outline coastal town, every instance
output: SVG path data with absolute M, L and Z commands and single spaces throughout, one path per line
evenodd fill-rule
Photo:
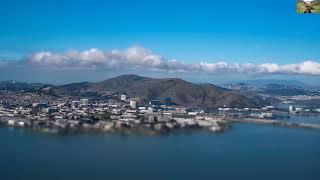
M 111 131 L 124 128 L 133 129 L 152 129 L 158 131 L 165 131 L 177 128 L 207 128 L 213 131 L 219 131 L 228 124 L 223 119 L 210 115 L 205 114 L 203 111 L 192 111 L 182 107 L 174 106 L 170 105 L 170 100 L 168 99 L 166 104 L 162 104 L 156 100 L 150 101 L 148 105 L 143 106 L 139 105 L 139 98 L 128 98 L 124 94 L 110 100 L 102 101 L 92 101 L 88 99 L 66 99 L 62 98 L 55 99 L 51 97 L 32 93 L 24 93 L 2 92 L 0 102 L 1 102 L 0 113 L 0 122 L 9 126 L 26 127 L 37 129 L 45 129 L 49 131 L 61 129 L 87 129 L 105 131 Z
M 23 127 L 48 132 L 59 132 L 63 130 L 111 132 L 127 130 L 139 131 L 148 130 L 152 132 L 167 132 L 182 129 L 205 129 L 214 132 L 218 132 L 226 130 L 230 128 L 232 123 L 239 122 L 276 125 L 279 126 L 300 127 L 319 129 L 320 127 L 316 125 L 290 123 L 284 123 L 277 120 L 275 113 L 282 112 L 291 114 L 298 113 L 307 113 L 320 114 L 320 109 L 305 109 L 291 106 L 286 110 L 280 110 L 271 105 L 260 108 L 239 108 L 221 107 L 210 111 L 179 106 L 172 103 L 170 98 L 166 98 L 163 104 L 158 100 L 151 100 L 146 103 L 142 103 L 140 97 L 129 97 L 125 94 L 117 94 L 109 95 L 105 100 L 81 98 L 78 99 L 69 97 L 55 97 L 37 93 L 1 90 L 0 93 L 0 124 L 13 127 Z

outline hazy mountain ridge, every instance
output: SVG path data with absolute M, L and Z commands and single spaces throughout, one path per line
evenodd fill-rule
M 196 84 L 188 82 L 178 78 L 173 78 L 157 79 L 132 75 L 123 75 L 103 81 L 99 83 L 95 83 L 91 85 L 88 89 L 92 91 L 106 91 L 110 93 L 121 93 L 126 94 L 130 97 L 139 97 L 144 101 L 148 101 L 152 99 L 157 99 L 163 102 L 167 98 L 171 98 L 174 104 L 182 105 L 188 107 L 203 107 L 207 108 L 216 107 L 221 107 L 225 106 L 230 107 L 249 107 L 260 106 L 260 104 L 248 99 L 248 98 L 235 91 L 231 91 L 211 84 Z
M 34 90 L 43 86 L 45 84 L 39 83 L 34 83 L 18 82 L 10 80 L 7 81 L 4 81 L 0 82 L 0 90 L 4 90 L 19 91 L 23 91 Z
M 236 83 L 242 83 L 250 85 L 259 86 L 265 86 L 269 84 L 276 84 L 288 86 L 301 87 L 305 87 L 309 86 L 300 81 L 296 80 L 292 80 L 276 79 L 255 79 L 257 80 L 252 80 L 240 81 Z
M 21 83 L 24 85 L 20 88 L 8 88 L 11 90 L 32 90 L 35 92 L 57 97 L 62 96 L 78 97 L 79 98 L 83 97 L 102 98 L 103 94 L 125 94 L 129 97 L 136 97 L 140 98 L 142 102 L 146 103 L 152 99 L 156 99 L 164 102 L 166 98 L 170 98 L 173 104 L 180 105 L 187 107 L 200 108 L 233 107 L 258 107 L 265 103 L 262 99 L 245 96 L 238 91 L 231 90 L 207 83 L 203 84 L 197 84 L 185 81 L 178 78 L 170 78 L 158 79 L 145 77 L 134 75 L 123 75 L 114 78 L 108 79 L 104 81 L 95 83 L 89 82 L 72 83 L 64 85 L 56 86 L 48 84 L 37 84 L 37 86 L 32 86 L 27 83 Z M 11 86 L 5 86 L 4 89 Z
M 125 94 L 129 97 L 137 97 L 141 99 L 141 101 L 145 103 L 153 99 L 157 99 L 164 103 L 165 98 L 170 98 L 173 104 L 181 105 L 187 107 L 208 108 L 225 107 L 260 107 L 264 102 L 260 99 L 252 98 L 245 96 L 238 91 L 230 90 L 211 84 L 197 84 L 185 81 L 178 78 L 170 78 L 158 79 L 138 76 L 136 75 L 124 75 L 109 79 L 104 81 L 95 83 L 87 82 L 75 83 L 58 86 L 50 85 L 44 85 L 40 88 L 36 89 L 38 93 L 42 93 L 53 96 L 93 97 L 97 98 L 103 94 Z
M 302 82 L 295 80 L 280 80 L 268 79 L 265 79 L 261 80 L 252 80 L 242 81 L 237 83 L 233 83 L 224 85 L 225 88 L 239 90 L 243 92 L 254 92 L 260 94 L 265 94 L 274 95 L 285 96 L 306 95 L 319 95 L 318 91 L 320 87 L 315 87 L 308 85 L 307 85 Z

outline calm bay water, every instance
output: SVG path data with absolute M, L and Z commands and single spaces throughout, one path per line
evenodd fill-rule
M 194 131 L 194 132 L 152 136 L 138 135 L 100 134 L 65 135 L 49 135 L 4 127 L 0 127 L 0 180 L 26 179 L 38 180 L 43 179 L 161 179 L 291 179 L 320 179 L 320 132 L 311 130 L 276 128 L 272 127 L 242 124 L 237 124 L 228 132 L 217 134 L 204 131 Z
M 320 115 L 302 115 L 296 114 L 298 115 L 290 115 L 289 119 L 285 119 L 285 121 L 299 123 L 303 123 L 316 124 L 320 124 Z

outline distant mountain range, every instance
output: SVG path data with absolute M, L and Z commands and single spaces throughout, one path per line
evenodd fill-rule
M 237 83 L 233 83 L 224 85 L 225 88 L 232 89 L 249 92 L 254 92 L 260 94 L 278 95 L 283 96 L 307 95 L 319 95 L 319 87 L 313 87 L 296 80 L 283 80 L 267 79 L 264 79 L 260 80 L 254 80 L 242 81 Z
M 230 90 L 210 84 L 195 84 L 176 78 L 172 78 L 158 79 L 138 76 L 136 75 L 123 75 L 96 83 L 86 82 L 76 83 L 59 86 L 48 85 L 44 85 L 36 90 L 40 93 L 44 93 L 49 95 L 58 96 L 97 97 L 102 94 L 125 94 L 129 97 L 139 97 L 144 104 L 151 100 L 156 99 L 162 102 L 167 98 L 170 98 L 172 102 L 177 105 L 181 105 L 186 107 L 201 108 L 233 107 L 260 107 L 266 104 L 265 101 L 257 97 L 245 96 L 238 91 Z
M 0 90 L 7 90 L 16 91 L 23 90 L 25 91 L 30 90 L 34 90 L 43 86 L 45 84 L 39 83 L 31 83 L 21 82 L 17 82 L 10 80 L 12 81 L 4 81 L 0 82 Z
M 296 80 L 283 80 L 277 79 L 257 79 L 255 80 L 251 80 L 239 81 L 239 83 L 244 83 L 249 85 L 260 86 L 265 86 L 269 84 L 277 84 L 286 86 L 303 87 L 309 86 L 304 83 L 300 81 Z

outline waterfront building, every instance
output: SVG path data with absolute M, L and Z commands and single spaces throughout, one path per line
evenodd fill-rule
M 22 127 L 25 126 L 25 122 L 21 121 L 17 123 L 19 124 L 18 125 Z
M 15 120 L 8 120 L 7 124 L 8 122 L 8 125 L 14 126 L 12 125 L 15 125 Z
M 266 113 L 252 113 L 251 112 L 250 117 L 254 118 L 269 119 L 273 118 L 273 114 L 268 112 Z
M 260 116 L 262 118 L 272 118 L 273 116 L 273 114 L 268 112 L 266 113 L 261 113 Z
M 294 113 L 295 111 L 295 107 L 293 106 L 289 106 L 289 113 Z
M 297 107 L 296 109 L 295 107 L 295 111 L 298 113 L 303 111 L 303 108 L 301 108 Z

